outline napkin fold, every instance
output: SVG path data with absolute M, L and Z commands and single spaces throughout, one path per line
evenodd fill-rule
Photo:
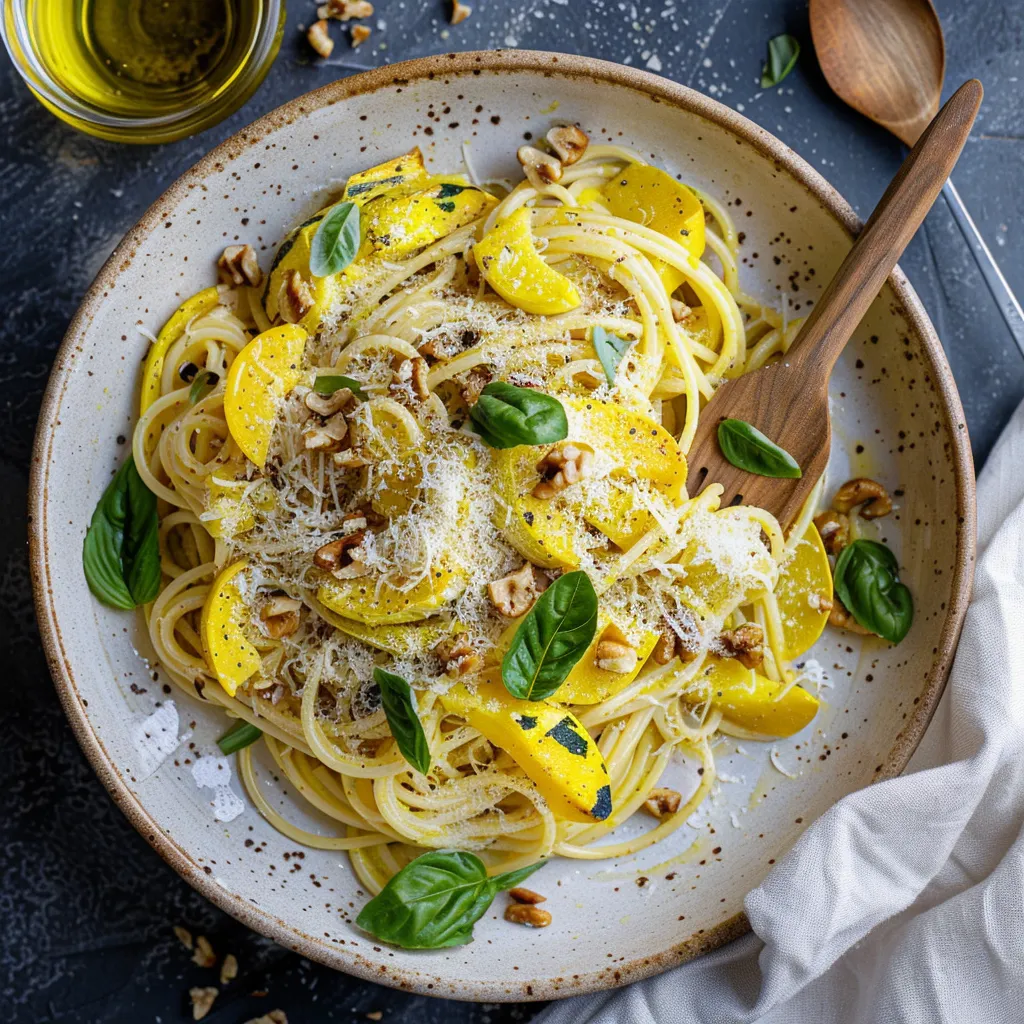
M 848 1024 L 1007 1024 L 1024 1021 L 1024 582 L 1024 404 L 1003 433 L 978 482 L 978 562 L 973 595 L 949 682 L 936 714 L 904 775 L 849 795 L 813 824 L 744 903 L 754 933 L 690 963 L 621 991 L 578 997 L 554 1005 L 538 1018 L 539 1024 L 741 1024 L 824 1024 L 835 1020 Z

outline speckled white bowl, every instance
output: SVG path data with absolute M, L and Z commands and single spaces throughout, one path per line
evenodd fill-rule
M 744 234 L 742 271 L 746 289 L 801 313 L 837 267 L 859 223 L 849 206 L 813 169 L 773 137 L 731 110 L 697 93 L 641 71 L 577 57 L 521 51 L 431 57 L 349 78 L 297 100 L 262 119 L 212 152 L 159 199 L 108 260 L 71 325 L 52 374 L 39 425 L 32 479 L 32 555 L 39 619 L 55 681 L 82 746 L 119 805 L 159 853 L 202 893 L 252 927 L 317 960 L 376 981 L 433 995 L 492 1000 L 542 999 L 616 986 L 662 970 L 744 933 L 743 899 L 808 824 L 847 792 L 902 771 L 940 698 L 969 593 L 974 542 L 973 471 L 963 414 L 941 347 L 913 291 L 897 270 L 836 369 L 832 387 L 835 442 L 830 472 L 834 484 L 859 471 L 881 478 L 897 496 L 898 511 L 883 523 L 884 538 L 897 549 L 918 608 L 914 628 L 898 649 L 828 631 L 813 653 L 831 683 L 822 713 L 803 734 L 776 745 L 778 763 L 797 776 L 791 779 L 771 765 L 767 746 L 751 743 L 720 759 L 723 783 L 699 820 L 653 850 L 619 863 L 554 861 L 536 878 L 555 920 L 545 931 L 529 931 L 501 921 L 502 898 L 477 926 L 475 943 L 453 950 L 411 953 L 378 946 L 350 923 L 365 900 L 343 856 L 297 848 L 269 827 L 251 806 L 227 824 L 214 819 L 211 789 L 199 789 L 190 771 L 197 752 L 208 752 L 224 721 L 218 713 L 186 699 L 160 712 L 168 754 L 140 755 L 161 719 L 148 719 L 167 692 L 146 659 L 147 645 L 135 617 L 104 609 L 88 594 L 79 553 L 90 514 L 130 434 L 146 341 L 135 326 L 156 330 L 182 298 L 211 283 L 216 256 L 228 242 L 247 241 L 268 252 L 291 224 L 322 203 L 349 173 L 418 145 L 438 170 L 460 166 L 465 142 L 475 171 L 486 176 L 513 169 L 516 146 L 547 128 L 553 116 L 580 122 L 592 137 L 626 143 L 728 202 Z

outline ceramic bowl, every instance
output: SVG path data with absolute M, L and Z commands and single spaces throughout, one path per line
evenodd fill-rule
M 728 203 L 742 232 L 742 279 L 747 290 L 802 315 L 848 251 L 859 222 L 849 206 L 819 174 L 769 133 L 703 95 L 642 71 L 578 57 L 516 51 L 439 56 L 381 69 L 331 84 L 273 112 L 215 149 L 162 195 L 109 258 L 70 327 L 50 379 L 38 431 L 32 481 L 32 556 L 38 614 L 53 676 L 78 739 L 115 800 L 161 856 L 204 895 L 253 928 L 307 956 L 373 981 L 432 995 L 481 1000 L 539 1000 L 626 984 L 709 950 L 747 931 L 742 901 L 812 821 L 848 792 L 902 771 L 941 695 L 969 594 L 974 543 L 973 471 L 963 412 L 936 334 L 906 279 L 896 270 L 841 359 L 831 383 L 834 442 L 829 474 L 834 486 L 860 472 L 881 479 L 896 496 L 897 511 L 881 523 L 883 536 L 896 550 L 918 608 L 913 629 L 898 649 L 829 630 L 811 654 L 823 680 L 824 711 L 804 733 L 776 744 L 728 743 L 717 753 L 722 782 L 692 822 L 656 848 L 620 862 L 553 862 L 536 878 L 554 918 L 550 928 L 530 931 L 502 921 L 503 896 L 477 926 L 473 944 L 448 950 L 414 953 L 380 946 L 351 923 L 366 899 L 342 855 L 298 848 L 263 822 L 234 779 L 231 791 L 200 788 L 190 769 L 224 727 L 220 714 L 198 702 L 170 696 L 135 617 L 101 607 L 87 591 L 79 555 L 94 504 L 127 449 L 147 340 L 183 298 L 212 283 L 216 258 L 227 243 L 252 242 L 266 260 L 289 226 L 325 202 L 350 173 L 419 145 L 437 170 L 457 170 L 465 159 L 484 178 L 513 172 L 517 145 L 545 131 L 554 118 L 580 122 L 593 139 L 625 143 Z

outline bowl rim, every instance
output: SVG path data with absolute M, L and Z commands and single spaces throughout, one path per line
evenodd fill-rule
M 419 994 L 466 1000 L 519 1001 L 552 999 L 618 987 L 661 972 L 718 947 L 751 930 L 742 911 L 705 932 L 652 955 L 569 978 L 473 982 L 448 980 L 424 970 L 398 969 L 307 934 L 216 882 L 160 827 L 118 774 L 82 705 L 51 599 L 45 517 L 53 426 L 72 371 L 71 355 L 112 283 L 129 264 L 137 246 L 164 217 L 162 212 L 193 182 L 222 167 L 272 131 L 315 110 L 363 94 L 425 78 L 481 72 L 538 72 L 557 77 L 586 78 L 633 89 L 651 101 L 671 103 L 716 125 L 749 144 L 802 184 L 853 238 L 862 224 L 847 201 L 809 164 L 769 132 L 723 104 L 696 91 L 645 71 L 593 58 L 542 51 L 494 50 L 435 55 L 389 65 L 336 81 L 287 102 L 226 139 L 175 181 L 148 209 L 110 255 L 83 298 L 55 358 L 43 400 L 33 450 L 29 492 L 30 569 L 41 638 L 55 686 L 80 746 L 119 807 L 145 839 L 194 889 L 241 922 L 298 953 L 355 976 Z M 957 536 L 950 600 L 921 698 L 872 780 L 893 778 L 905 768 L 932 717 L 945 686 L 971 592 L 975 551 L 975 477 L 965 418 L 951 370 L 933 326 L 911 285 L 897 266 L 888 279 L 910 328 L 920 338 L 925 365 L 933 380 L 952 442 L 949 461 L 955 477 Z

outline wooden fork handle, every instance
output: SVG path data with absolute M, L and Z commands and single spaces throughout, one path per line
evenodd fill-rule
M 969 135 L 983 96 L 982 84 L 973 78 L 962 85 L 941 109 L 903 163 L 840 268 L 812 310 L 789 351 L 788 362 L 804 362 L 809 377 L 822 374 L 826 381 L 839 354 L 875 299 L 895 265 L 941 191 Z

